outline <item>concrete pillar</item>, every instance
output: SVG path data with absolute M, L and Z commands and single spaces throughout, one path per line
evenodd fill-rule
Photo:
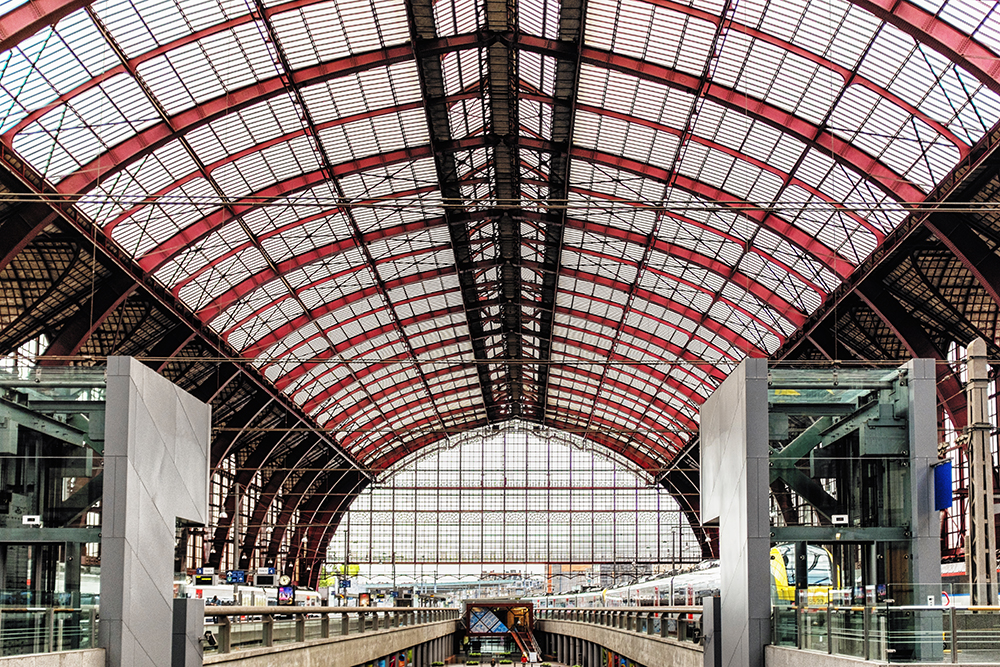
M 203 663 L 203 650 L 200 640 L 204 631 L 204 600 L 179 598 L 173 600 L 173 621 L 171 667 L 201 667 Z
M 108 357 L 104 465 L 101 599 L 100 646 L 106 649 L 107 667 L 132 667 L 136 665 L 168 666 L 172 661 L 174 600 L 173 591 L 175 533 L 177 517 L 201 525 L 208 524 L 209 453 L 211 449 L 211 407 L 194 398 L 134 359 L 126 357 Z

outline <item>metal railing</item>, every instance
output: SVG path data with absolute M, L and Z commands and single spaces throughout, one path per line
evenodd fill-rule
M 1000 662 L 1000 607 L 889 606 L 885 605 L 843 606 L 831 603 L 825 606 L 799 606 L 775 607 L 772 614 L 772 644 L 891 663 L 973 663 Z
M 98 609 L 94 606 L 81 608 L 63 607 L 31 607 L 0 607 L 0 656 L 13 656 L 92 648 L 97 646 Z
M 298 607 L 292 606 L 264 607 L 208 606 L 205 610 L 205 630 L 203 645 L 206 653 L 227 653 L 246 648 L 263 647 L 372 632 L 459 619 L 459 609 L 445 608 L 396 607 L 390 608 L 340 607 Z
M 702 641 L 702 606 L 681 606 L 671 607 L 623 607 L 535 609 L 536 620 L 566 621 L 586 623 L 615 629 L 619 631 L 669 639 L 700 645 Z

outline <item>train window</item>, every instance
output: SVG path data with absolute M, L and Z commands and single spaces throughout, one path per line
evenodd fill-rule
M 825 550 L 818 552 L 814 552 L 810 554 L 811 558 L 808 567 L 808 582 L 810 586 L 817 585 L 832 585 L 830 560 Z

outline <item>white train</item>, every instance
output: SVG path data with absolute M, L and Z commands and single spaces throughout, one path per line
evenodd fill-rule
M 712 560 L 701 563 L 690 571 L 649 580 L 611 589 L 595 590 L 567 594 L 549 595 L 526 598 L 538 608 L 613 607 L 624 606 L 668 606 L 701 605 L 703 597 L 707 597 L 718 593 L 720 579 L 718 561 Z
M 528 598 L 539 608 L 642 606 L 669 606 L 702 605 L 702 599 L 719 593 L 721 574 L 719 560 L 706 560 L 687 571 L 660 576 L 617 588 Z M 807 567 L 809 598 L 811 604 L 826 604 L 834 584 L 832 557 L 826 549 L 816 545 L 809 545 Z M 771 595 L 776 600 L 793 601 L 795 593 L 794 571 L 786 567 L 794 553 L 794 544 L 781 544 L 771 548 Z

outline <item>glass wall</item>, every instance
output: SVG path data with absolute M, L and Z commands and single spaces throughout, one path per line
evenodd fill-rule
M 328 556 L 328 563 L 394 564 L 459 563 L 520 564 L 622 564 L 647 567 L 699 561 L 701 552 L 673 497 L 652 483 L 656 471 L 640 470 L 607 450 L 566 434 L 513 421 L 504 427 L 487 429 L 450 439 L 444 446 L 403 461 L 357 499 L 333 538 Z

